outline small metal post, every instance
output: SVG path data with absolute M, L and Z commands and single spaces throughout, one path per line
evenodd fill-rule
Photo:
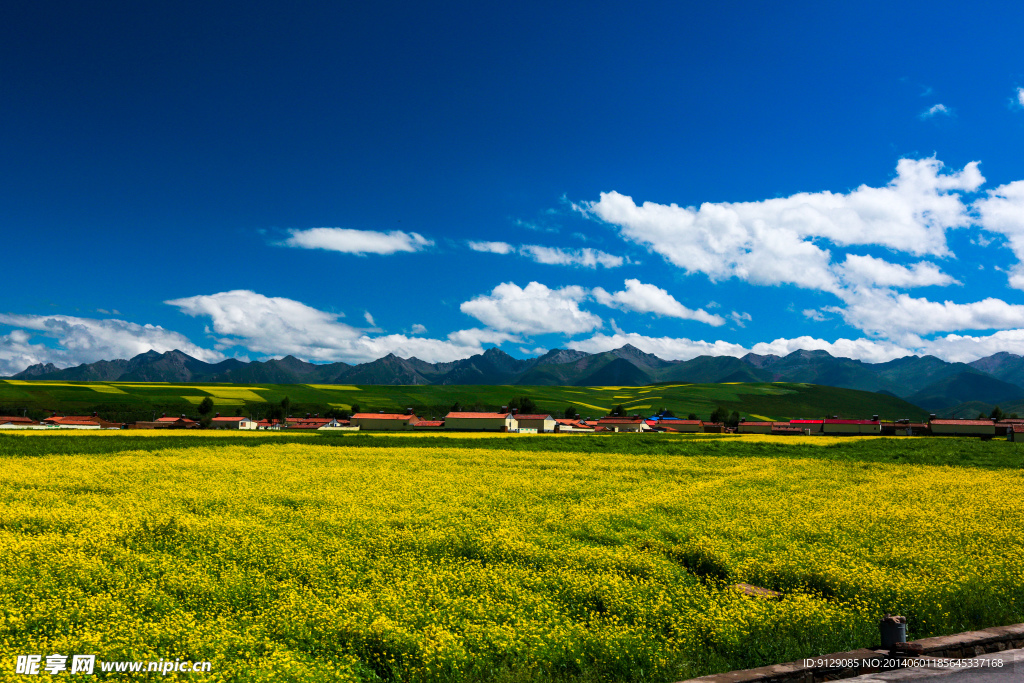
M 906 618 L 902 616 L 895 616 L 887 614 L 879 623 L 881 639 L 881 646 L 884 648 L 890 648 L 896 644 L 906 642 Z

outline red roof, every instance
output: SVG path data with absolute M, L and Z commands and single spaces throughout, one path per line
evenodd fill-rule
M 626 417 L 605 417 L 598 420 L 598 424 L 639 424 L 644 422 L 644 419 L 639 417 L 634 418 Z
M 823 421 L 827 425 L 880 425 L 880 421 L 874 420 L 861 420 L 839 419 L 829 419 Z
M 0 424 L 4 423 L 25 424 L 35 424 L 35 421 L 29 418 L 20 416 L 0 416 Z
M 194 421 L 188 418 L 182 417 L 161 417 L 156 420 L 156 422 L 174 422 L 181 421 L 187 423 L 193 423 Z
M 491 419 L 506 418 L 511 414 L 509 413 L 470 412 L 449 412 L 446 418 L 479 419 Z
M 766 421 L 741 421 L 740 426 L 771 426 L 775 423 Z
M 1019 433 L 1024 432 L 1024 423 L 1013 423 L 1009 428 L 1015 433 Z
M 790 420 L 790 424 L 822 424 L 825 420 L 814 420 L 798 419 Z
M 212 418 L 212 422 L 238 422 L 248 420 L 249 418 L 242 416 L 231 416 L 227 417 L 216 417 Z
M 423 420 L 416 423 L 414 423 L 410 426 L 417 427 L 439 427 L 444 425 L 444 420 Z
M 549 414 L 517 414 L 515 416 L 517 420 L 540 420 L 555 419 Z
M 43 422 L 50 422 L 56 424 L 99 424 L 100 420 L 96 418 L 81 416 L 51 416 L 50 418 L 46 418 Z
M 351 419 L 372 419 L 395 420 L 403 420 L 418 419 L 415 415 L 407 414 L 370 413 L 358 413 L 351 416 Z
M 930 421 L 930 424 L 935 425 L 966 426 L 993 426 L 994 422 L 991 420 L 959 420 L 938 419 Z

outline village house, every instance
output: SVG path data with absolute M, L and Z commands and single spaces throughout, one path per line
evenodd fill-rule
M 827 419 L 823 421 L 822 433 L 829 435 L 880 435 L 881 431 L 881 424 L 878 419 L 866 420 L 836 419 Z
M 440 431 L 444 429 L 445 421 L 443 420 L 421 420 L 421 421 L 411 424 L 411 428 L 415 431 Z
M 775 423 L 768 421 L 741 421 L 737 428 L 737 432 L 743 434 L 771 434 Z
M 287 426 L 288 429 L 309 430 L 327 430 L 349 425 L 348 420 L 344 426 L 338 419 L 333 418 L 308 417 L 290 420 Z
M 41 427 L 39 423 L 29 418 L 21 416 L 0 416 L 0 429 L 37 429 Z
M 653 427 L 656 431 L 672 433 L 698 433 L 702 431 L 703 425 L 702 420 L 694 420 L 674 418 L 670 419 L 663 418 L 656 421 Z M 648 421 L 649 426 L 651 421 Z
M 548 414 L 516 414 L 515 417 L 518 424 L 518 429 L 522 430 L 527 429 L 535 429 L 539 433 L 549 433 L 554 432 L 558 423 L 554 417 Z
M 486 431 L 509 432 L 517 430 L 519 425 L 514 413 L 508 412 L 489 413 L 485 412 L 453 412 L 446 414 L 444 421 L 445 431 Z
M 642 432 L 651 430 L 645 419 L 639 416 L 627 417 L 616 417 L 606 417 L 598 419 L 598 426 L 616 432 Z
M 409 429 L 411 424 L 419 422 L 420 418 L 411 412 L 403 413 L 381 413 L 357 413 L 351 416 L 350 424 L 357 427 L 361 430 L 388 431 L 404 430 Z
M 211 419 L 210 427 L 214 429 L 257 430 L 257 422 L 247 417 L 238 416 L 226 417 L 222 417 L 218 415 Z
M 792 427 L 796 427 L 806 434 L 822 433 L 824 420 L 796 419 L 792 419 L 789 424 Z
M 60 429 L 76 429 L 80 430 L 91 429 L 101 429 L 101 424 L 97 419 L 89 417 L 79 416 L 59 416 L 55 415 L 43 420 L 42 424 L 52 425 Z
M 560 433 L 570 433 L 574 432 L 585 433 L 594 433 L 594 426 L 587 424 L 584 420 L 565 418 L 556 418 L 556 431 Z
M 996 435 L 995 422 L 989 419 L 983 420 L 966 420 L 934 419 L 929 422 L 932 435 L 941 436 L 969 436 L 990 437 Z

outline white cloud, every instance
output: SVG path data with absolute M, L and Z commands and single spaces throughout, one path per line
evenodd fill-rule
M 620 267 L 624 261 L 622 257 L 609 254 L 605 252 L 589 248 L 575 249 L 565 249 L 535 245 L 522 245 L 519 249 L 520 254 L 543 264 L 581 266 L 591 268 L 595 268 L 600 265 L 606 268 Z
M 369 311 L 364 311 L 364 317 L 368 324 L 372 327 L 376 327 L 376 324 L 372 316 Z
M 874 257 L 848 254 L 844 262 L 836 267 L 843 279 L 849 284 L 869 286 L 907 288 L 929 286 L 943 286 L 961 283 L 943 272 L 932 263 L 922 262 L 912 264 L 908 267 L 896 264 Z
M 836 246 L 876 245 L 917 255 L 950 256 L 944 231 L 970 225 L 971 217 L 958 192 L 976 190 L 984 181 L 974 161 L 955 173 L 942 173 L 943 164 L 935 158 L 899 160 L 896 178 L 882 188 L 862 186 L 846 194 L 827 192 L 805 193 L 757 202 L 704 204 L 697 209 L 647 202 L 638 207 L 630 197 L 614 192 L 602 193 L 599 201 L 583 205 L 582 210 L 620 228 L 623 237 L 648 248 L 689 273 L 704 273 L 714 282 L 733 277 L 762 285 L 789 284 L 836 293 L 842 288 L 831 262 L 831 252 L 814 240 L 826 240 Z
M 482 241 L 469 241 L 468 244 L 473 251 L 501 254 L 507 254 L 515 251 L 515 246 L 504 242 Z
M 938 115 L 952 116 L 952 110 L 944 104 L 939 103 L 934 105 L 919 115 L 920 119 L 927 119 L 932 118 Z
M 222 353 L 197 346 L 182 334 L 154 325 L 141 325 L 117 319 L 96 319 L 57 315 L 22 315 L 0 314 L 0 324 L 21 328 L 0 338 L 0 375 L 18 373 L 30 364 L 51 362 L 61 368 L 102 360 L 125 359 L 153 350 L 161 353 L 176 349 L 201 360 L 213 362 L 225 359 Z M 55 340 L 59 348 L 51 348 L 41 344 L 31 344 L 28 329 Z
M 815 309 L 805 309 L 801 312 L 804 316 L 813 320 L 820 322 L 831 319 L 827 316 L 819 310 Z
M 748 348 L 741 345 L 720 340 L 712 342 L 682 338 L 660 337 L 649 337 L 633 333 L 618 332 L 613 335 L 598 334 L 588 339 L 567 343 L 569 348 L 595 353 L 611 350 L 629 344 L 667 360 L 688 360 L 701 355 L 742 357 L 748 353 L 763 355 L 773 354 L 783 356 L 798 350 L 824 350 L 834 356 L 853 358 L 871 362 L 883 362 L 908 355 L 913 352 L 894 344 L 866 339 L 841 339 L 831 342 L 806 336 L 792 339 L 777 339 L 771 342 L 760 342 Z
M 642 283 L 636 279 L 626 279 L 625 284 L 626 290 L 610 293 L 599 286 L 591 291 L 596 301 L 603 305 L 621 310 L 655 314 L 661 316 L 695 320 L 715 326 L 725 325 L 725 319 L 721 316 L 708 313 L 702 309 L 694 310 L 684 306 L 665 290 L 651 284 Z
M 1002 351 L 1024 356 L 1024 329 L 1014 329 L 1012 330 L 1002 330 L 986 336 L 969 336 L 953 334 L 923 342 L 917 353 L 934 355 L 950 362 L 970 362 Z
M 1017 101 L 1021 107 L 1024 107 L 1024 88 L 1018 86 L 1016 94 Z
M 950 301 L 938 302 L 885 290 L 867 290 L 850 297 L 845 308 L 826 306 L 823 310 L 841 315 L 848 324 L 869 334 L 891 339 L 907 344 L 919 343 L 914 336 L 938 332 L 966 330 L 1002 330 L 1024 327 L 1024 305 L 1011 304 L 996 298 L 961 304 Z
M 490 295 L 482 295 L 463 303 L 460 308 L 465 313 L 476 318 L 491 329 L 517 334 L 531 334 L 563 333 L 569 335 L 587 332 L 600 327 L 602 323 L 600 317 L 579 308 L 579 302 L 588 296 L 585 289 L 573 285 L 553 290 L 538 282 L 531 282 L 523 289 L 510 282 L 500 284 L 493 289 Z
M 293 355 L 305 360 L 359 363 L 375 360 L 390 353 L 405 357 L 414 356 L 429 362 L 447 362 L 483 352 L 480 342 L 485 335 L 470 336 L 456 332 L 446 340 L 429 339 L 399 335 L 372 337 L 351 326 L 338 321 L 339 315 L 315 309 L 300 302 L 280 297 L 268 297 L 248 290 L 235 290 L 215 294 L 190 297 L 165 302 L 192 316 L 210 318 L 214 333 L 221 335 L 219 345 L 224 348 L 238 345 L 256 353 L 274 356 Z
M 590 248 L 568 249 L 538 245 L 521 245 L 517 247 L 511 244 L 503 242 L 479 241 L 468 241 L 468 245 L 473 251 L 501 254 L 517 253 L 538 263 L 552 265 L 559 265 L 578 266 L 596 269 L 598 265 L 608 268 L 620 267 L 626 261 L 621 257 Z
M 1018 289 L 1024 289 L 1024 267 L 1021 263 L 1024 259 L 1024 180 L 1005 184 L 987 192 L 987 197 L 978 200 L 973 204 L 979 216 L 978 221 L 983 229 L 993 233 L 1001 234 L 1007 237 L 1011 249 L 1018 261 L 1011 270 L 1009 276 L 1009 286 Z
M 729 316 L 733 323 L 739 327 L 745 327 L 745 323 L 751 321 L 752 317 L 749 313 L 745 312 L 741 313 L 734 311 L 729 314 Z
M 418 324 L 412 324 L 411 331 L 412 334 L 421 334 L 426 332 L 428 330 L 424 325 L 416 323 Z
M 355 254 L 392 254 L 398 252 L 417 252 L 435 243 L 414 232 L 392 231 L 386 233 L 377 231 L 322 227 L 303 230 L 293 230 L 290 237 L 281 244 L 293 247 L 311 249 L 320 249 Z

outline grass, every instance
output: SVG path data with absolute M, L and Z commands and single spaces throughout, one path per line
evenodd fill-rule
M 1005 442 L 931 438 L 701 437 L 654 435 L 570 436 L 409 436 L 354 434 L 112 434 L 0 434 L 0 681 L 13 680 L 14 654 L 93 653 L 108 661 L 177 657 L 214 662 L 209 681 L 670 681 L 875 644 L 878 618 L 887 610 L 909 616 L 911 638 L 1024 621 L 1024 554 L 1019 532 L 1024 519 L 1021 447 Z M 743 597 L 730 587 L 740 581 L 781 591 L 779 602 Z
M 289 397 L 294 414 L 351 408 L 357 404 L 363 411 L 416 409 L 421 417 L 442 417 L 454 403 L 495 409 L 522 395 L 532 398 L 541 410 L 561 416 L 570 405 L 582 416 L 600 417 L 619 405 L 647 414 L 664 407 L 683 417 L 692 412 L 706 419 L 716 407 L 778 419 L 836 414 L 862 417 L 879 414 L 892 419 L 924 416 L 923 410 L 894 397 L 867 392 L 814 385 L 779 383 L 727 384 L 672 384 L 638 387 L 468 386 L 410 386 L 174 384 L 122 382 L 47 382 L 0 379 L 0 409 L 16 413 L 56 409 L 71 413 L 97 412 L 115 420 L 131 414 L 136 419 L 151 419 L 153 413 L 194 414 L 196 404 L 210 396 L 218 411 L 234 414 L 237 409 L 248 414 Z

